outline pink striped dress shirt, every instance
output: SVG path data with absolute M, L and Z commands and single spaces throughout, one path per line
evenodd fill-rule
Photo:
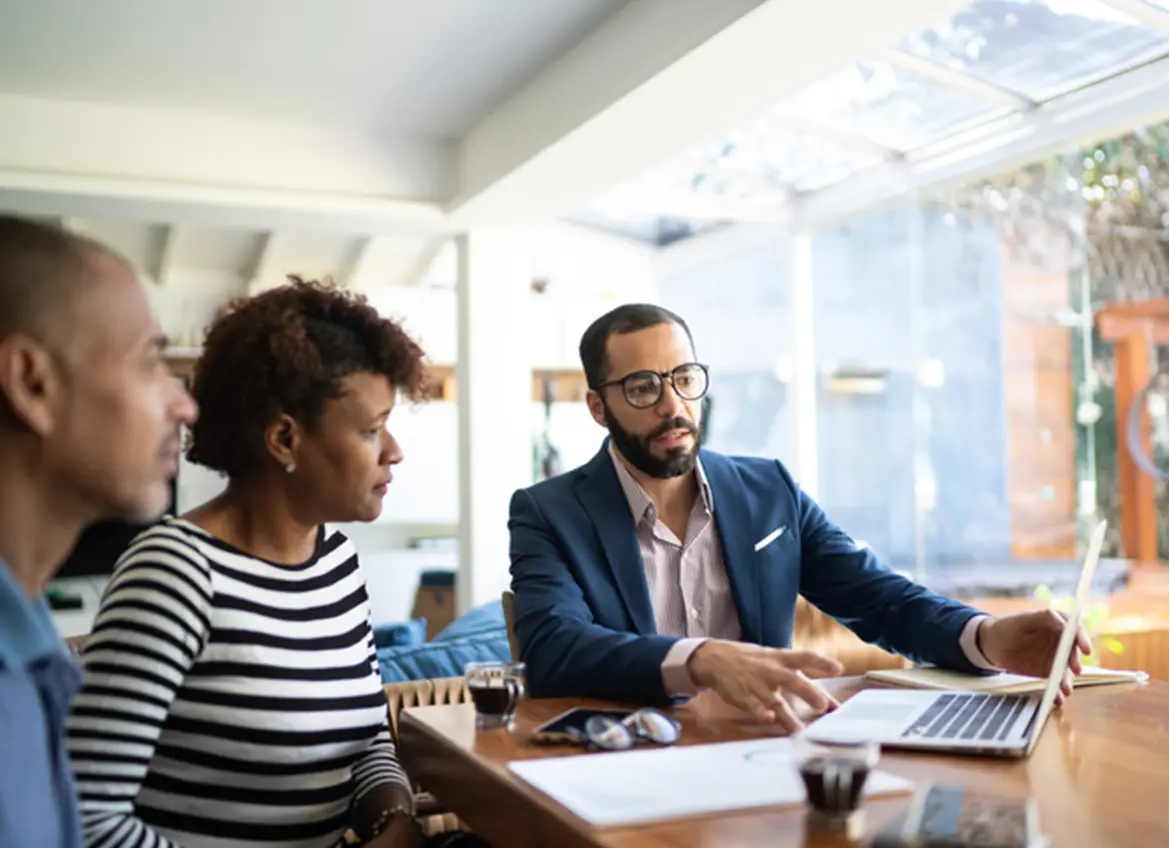
M 681 637 L 667 654 L 661 667 L 664 688 L 671 696 L 691 696 L 698 692 L 687 668 L 687 661 L 696 648 L 709 638 L 739 641 L 742 633 L 724 562 L 720 540 L 714 518 L 715 507 L 710 487 L 700 461 L 696 461 L 695 470 L 700 492 L 689 515 L 684 537 L 681 541 L 660 519 L 654 502 L 631 474 L 611 443 L 609 451 L 620 484 L 631 509 L 643 562 L 656 629 L 659 634 Z M 981 617 L 972 618 L 961 634 L 960 643 L 967 657 L 979 668 L 993 669 L 977 648 L 975 636 Z

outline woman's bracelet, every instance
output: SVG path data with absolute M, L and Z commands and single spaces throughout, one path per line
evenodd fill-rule
M 374 839 L 381 835 L 395 818 L 400 815 L 410 817 L 414 815 L 413 806 L 410 801 L 400 800 L 383 809 L 370 830 L 370 840 Z

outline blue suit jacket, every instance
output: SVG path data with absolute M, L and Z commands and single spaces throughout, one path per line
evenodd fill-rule
M 668 703 L 659 667 L 677 638 L 657 634 L 633 517 L 606 446 L 587 465 L 515 493 L 510 505 L 510 555 L 516 631 L 531 693 L 538 697 L 594 697 L 655 704 Z M 958 643 L 963 626 L 978 611 L 941 597 L 891 571 L 829 521 L 817 504 L 800 490 L 780 461 L 755 458 L 730 457 L 704 450 L 699 454 L 711 491 L 725 565 L 744 640 L 772 647 L 790 647 L 797 595 L 801 595 L 866 640 L 919 662 L 975 672 Z M 778 539 L 757 552 L 754 544 L 779 527 L 786 528 Z

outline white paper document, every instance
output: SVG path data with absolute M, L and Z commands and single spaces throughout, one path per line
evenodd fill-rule
M 613 827 L 759 807 L 801 804 L 807 797 L 798 771 L 791 738 L 779 738 L 717 744 L 684 746 L 510 762 L 511 771 L 594 827 Z M 866 796 L 895 794 L 913 791 L 912 782 L 878 770 L 870 775 L 865 791 Z

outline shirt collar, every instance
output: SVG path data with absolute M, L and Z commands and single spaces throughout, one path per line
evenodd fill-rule
M 649 515 L 657 516 L 653 501 L 633 476 L 617 452 L 611 440 L 608 445 L 608 450 L 622 489 L 625 495 L 636 523 L 645 519 Z M 709 513 L 713 515 L 714 511 L 713 496 L 700 460 L 696 458 L 695 471 L 703 504 Z
M 62 650 L 60 637 L 55 627 L 47 604 L 43 598 L 30 599 L 24 589 L 18 584 L 4 561 L 0 559 L 0 666 L 24 667 L 45 656 Z

